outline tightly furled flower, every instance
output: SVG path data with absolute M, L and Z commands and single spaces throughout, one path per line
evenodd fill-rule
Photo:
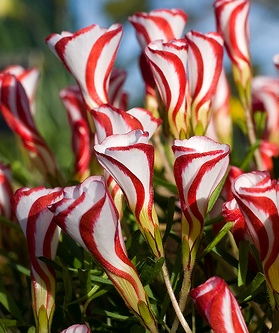
M 250 37 L 249 28 L 249 20 L 248 16 L 250 8 L 250 0 L 216 0 L 214 6 L 218 32 L 222 34 L 225 42 L 225 46 L 232 63 L 234 79 L 239 89 L 243 90 L 248 96 L 250 89 L 250 83 L 252 76 L 251 60 L 249 46 Z
M 91 253 L 104 269 L 128 307 L 138 316 L 145 326 L 151 332 L 157 332 L 156 324 L 152 313 L 146 293 L 142 285 L 135 268 L 129 259 L 127 255 L 122 235 L 118 213 L 106 186 L 106 182 L 102 176 L 92 176 L 87 178 L 84 182 L 76 186 L 66 187 L 63 192 L 63 199 L 50 207 L 55 216 L 54 221 L 69 235 L 85 249 Z
M 166 43 L 165 41 L 159 40 L 152 42 L 146 47 L 145 52 L 157 86 L 159 93 L 167 112 L 167 119 L 170 131 L 175 138 L 185 137 L 189 126 L 189 116 L 186 115 L 186 110 L 188 91 L 186 68 L 188 45 L 184 39 L 174 39 Z
M 62 199 L 62 188 L 47 189 L 43 187 L 38 187 L 33 189 L 26 188 L 22 188 L 16 191 L 12 203 L 16 216 L 26 238 L 31 267 L 31 283 L 33 306 L 34 315 L 38 332 L 46 333 L 50 332 L 51 323 L 55 305 L 56 277 L 53 268 L 41 260 L 40 257 L 44 257 L 49 259 L 54 260 L 59 242 L 60 230 L 53 221 L 53 213 L 50 212 L 47 207 L 56 202 Z
M 143 132 L 140 130 L 135 130 L 126 134 L 120 135 L 113 135 L 106 138 L 100 145 L 95 145 L 94 149 L 99 162 L 115 180 L 123 191 L 129 206 L 137 221 L 140 230 L 147 241 L 156 257 L 160 257 L 164 254 L 159 228 L 158 220 L 154 205 L 153 175 L 154 161 L 154 147 L 148 143 L 149 136 L 147 132 Z
M 150 12 L 151 13 L 139 12 L 135 13 L 133 16 L 129 17 L 129 20 L 135 29 L 136 35 L 143 52 L 145 48 L 150 42 L 157 40 L 162 40 L 165 42 L 172 40 L 172 39 L 181 37 L 188 18 L 186 13 L 179 9 L 158 9 Z M 140 67 L 145 86 L 145 107 L 151 111 L 157 116 L 158 112 L 158 104 L 156 96 L 155 83 L 148 63 L 145 54 L 142 53 L 140 57 Z
M 131 23 L 135 29 L 137 38 L 142 49 L 144 49 L 150 42 L 161 39 L 165 41 L 169 41 L 175 38 L 180 38 L 183 32 L 183 30 L 187 22 L 188 18 L 187 14 L 180 9 L 156 9 L 148 13 L 142 12 L 138 12 L 128 18 Z
M 255 76 L 252 81 L 252 85 L 253 109 L 260 111 L 266 112 L 266 126 L 264 135 L 264 139 L 276 144 L 279 146 L 279 79 L 277 78 L 265 76 Z
M 89 166 L 91 158 L 90 137 L 90 130 L 89 125 L 87 119 L 87 110 L 84 104 L 80 90 L 79 86 L 71 86 L 60 91 L 60 97 L 64 105 L 67 112 L 68 119 L 72 132 L 72 148 L 75 158 L 75 169 L 74 167 L 75 178 L 78 180 L 84 180 L 89 174 Z
M 175 140 L 173 147 L 174 155 L 175 153 L 174 175 L 179 195 L 182 211 L 186 219 L 183 223 L 182 228 L 182 236 L 187 245 L 190 254 L 194 258 L 197 245 L 203 229 L 205 214 L 206 216 L 209 200 L 211 195 L 225 175 L 229 164 L 229 155 L 230 149 L 228 145 L 224 144 L 220 144 L 206 137 L 200 136 L 194 136 L 189 139 L 179 140 Z M 188 265 L 190 262 L 184 262 L 184 265 Z
M 239 306 L 234 296 L 231 292 L 224 280 L 216 276 L 209 279 L 204 283 L 191 291 L 190 294 L 200 315 L 207 321 L 215 333 L 247 333 L 249 332 Z
M 39 75 L 39 70 L 36 68 L 26 69 L 19 65 L 13 65 L 6 68 L 5 69 L 2 73 L 9 73 L 15 76 L 19 81 L 22 85 L 25 90 L 26 93 L 29 100 L 31 111 L 34 116 L 35 112 L 35 94 L 37 86 Z
M 236 201 L 245 221 L 251 240 L 259 251 L 262 264 L 267 283 L 270 289 L 274 291 L 274 295 L 278 303 L 278 297 L 279 291 L 278 281 L 279 273 L 279 244 L 276 238 L 279 232 L 279 225 L 278 221 L 279 217 L 278 186 L 277 180 L 272 180 L 268 172 L 260 171 L 256 171 L 240 175 L 235 181 L 232 190 Z
M 123 31 L 121 24 L 113 24 L 109 29 L 101 28 L 97 25 L 92 25 L 82 29 L 74 33 L 64 32 L 61 34 L 53 34 L 46 38 L 46 42 L 54 54 L 58 56 L 66 67 L 76 80 L 80 87 L 86 105 L 89 110 L 102 104 L 109 102 L 108 91 L 109 81 L 112 69 Z
M 196 31 L 191 31 L 185 35 L 188 46 L 188 72 L 189 90 L 191 98 L 191 124 L 192 132 L 196 135 L 204 135 L 210 120 L 210 106 L 211 100 L 215 93 L 222 70 L 223 54 L 223 40 L 219 34 L 215 33 L 211 33 L 203 34 Z
M 8 73 L 5 73 L 0 76 L 0 107 L 4 118 L 8 125 L 20 138 L 32 161 L 35 166 L 43 175 L 47 177 L 50 182 L 56 181 L 60 181 L 58 166 L 54 156 L 45 141 L 37 130 L 30 108 L 29 100 L 23 86 L 15 76 Z

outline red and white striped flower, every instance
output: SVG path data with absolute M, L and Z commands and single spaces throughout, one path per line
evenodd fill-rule
M 225 175 L 229 164 L 229 155 L 230 149 L 228 145 L 224 144 L 220 144 L 206 137 L 200 136 L 194 136 L 189 139 L 179 140 L 174 141 L 173 150 L 175 155 L 174 172 L 175 179 L 178 190 L 182 211 L 186 219 L 183 223 L 182 230 L 182 236 L 194 258 L 196 247 L 203 229 L 205 214 L 206 216 L 209 200 L 211 195 Z M 186 262 L 184 264 L 188 265 L 190 263 Z
M 221 73 L 215 93 L 211 100 L 211 105 L 210 107 L 211 111 L 211 115 L 209 123 L 207 128 L 206 135 L 216 141 L 222 143 L 226 143 L 231 145 L 232 141 L 232 119 L 230 113 L 230 89 L 224 68 Z
M 157 40 L 169 41 L 175 38 L 179 38 L 181 37 L 188 18 L 186 13 L 179 9 L 159 9 L 149 12 L 151 13 L 139 12 L 135 13 L 133 16 L 129 17 L 129 20 L 135 29 L 136 35 L 143 52 L 150 42 Z M 151 111 L 157 116 L 158 112 L 158 104 L 156 96 L 155 83 L 151 73 L 150 68 L 144 53 L 142 53 L 140 57 L 140 67 L 145 86 L 145 107 Z
M 119 108 L 125 110 L 127 109 L 128 101 L 128 93 L 122 90 L 126 79 L 127 74 L 125 70 L 123 69 L 113 67 L 112 70 L 109 83 L 108 94 L 108 99 L 111 105 L 115 106 L 113 107 Z
M 104 104 L 97 108 L 92 109 L 91 112 L 93 119 L 95 127 L 95 142 L 96 144 L 100 143 L 107 137 L 111 135 L 118 134 L 124 134 L 134 130 L 138 129 L 149 132 L 149 138 L 153 135 L 156 130 L 161 123 L 161 120 L 154 117 L 151 112 L 142 108 L 134 108 L 127 111 L 114 107 L 108 104 Z
M 87 325 L 83 324 L 74 324 L 76 325 L 72 325 L 66 329 L 64 329 L 64 330 L 60 332 L 62 333 L 91 333 L 91 331 Z
M 59 180 L 59 172 L 55 157 L 38 131 L 31 113 L 29 100 L 25 91 L 21 83 L 15 76 L 8 73 L 3 73 L 0 78 L 0 107 L 4 118 L 8 125 L 15 134 L 19 136 L 35 167 L 50 181 Z
M 9 73 L 15 76 L 20 82 L 24 88 L 26 93 L 29 100 L 30 105 L 32 114 L 35 114 L 35 95 L 39 76 L 39 72 L 38 68 L 24 69 L 22 66 L 18 65 L 13 65 L 6 68 L 5 69 L 2 73 Z
M 240 210 L 245 220 L 248 231 L 252 241 L 260 253 L 260 257 L 268 286 L 278 295 L 279 291 L 278 283 L 279 265 L 279 245 L 276 236 L 279 232 L 279 225 L 278 221 L 279 217 L 279 205 L 278 184 L 276 180 L 272 180 L 268 172 L 260 171 L 256 171 L 240 175 L 235 181 L 232 190 Z
M 215 333 L 247 333 L 249 332 L 239 306 L 234 296 L 223 279 L 216 276 L 213 276 L 204 283 L 191 291 L 190 294 L 200 315 L 207 321 Z
M 34 315 L 38 332 L 50 332 L 51 323 L 55 305 L 56 278 L 53 268 L 48 265 L 39 258 L 44 257 L 53 260 L 55 258 L 60 235 L 60 229 L 53 221 L 53 214 L 48 210 L 48 206 L 62 199 L 62 189 L 58 188 L 52 189 L 47 189 L 43 187 L 38 187 L 32 189 L 26 188 L 22 188 L 16 191 L 13 200 L 13 207 L 18 221 L 26 238 L 31 267 L 31 284 Z
M 238 86 L 241 86 L 245 92 L 247 89 L 247 84 L 249 87 L 252 74 L 250 53 L 249 44 L 250 40 L 249 25 L 249 20 L 248 16 L 250 8 L 250 0 L 216 0 L 214 6 L 217 25 L 217 30 L 223 35 L 226 49 L 232 63 L 234 78 Z
M 109 81 L 112 69 L 123 31 L 121 24 L 113 24 L 109 29 L 102 28 L 97 25 L 92 25 L 78 31 L 73 34 L 69 33 L 53 34 L 47 37 L 46 41 L 51 50 L 58 56 L 66 67 L 76 80 L 80 87 L 84 100 L 89 110 L 102 104 L 109 102 L 108 91 Z
M 89 166 L 91 158 L 90 137 L 90 130 L 89 125 L 87 119 L 87 110 L 83 101 L 82 96 L 80 90 L 78 86 L 71 86 L 60 91 L 60 96 L 67 112 L 68 119 L 72 132 L 72 148 L 75 158 L 75 167 L 74 171 L 76 180 L 82 180 L 86 178 L 89 174 Z
M 252 95 L 253 99 L 254 109 L 257 109 L 257 105 L 261 104 L 258 111 L 262 111 L 266 112 L 267 119 L 266 120 L 266 133 L 264 133 L 264 138 L 269 141 L 278 145 L 279 147 L 279 79 L 277 78 L 265 76 L 255 76 L 252 81 Z
M 120 135 L 111 135 L 100 144 L 94 147 L 97 159 L 104 168 L 115 180 L 121 188 L 125 196 L 129 206 L 137 221 L 140 229 L 143 235 L 147 241 L 156 257 L 161 257 L 163 254 L 163 250 L 157 215 L 155 211 L 154 204 L 153 178 L 154 158 L 154 147 L 148 143 L 149 136 L 147 132 L 143 132 L 140 130 L 135 130 L 126 134 Z
M 188 87 L 186 70 L 186 66 L 188 49 L 188 45 L 184 39 L 175 39 L 171 41 L 167 42 L 160 40 L 152 42 L 146 47 L 145 52 L 149 62 L 159 93 L 167 112 L 167 119 L 170 131 L 175 138 L 185 137 L 185 133 L 187 133 L 189 125 L 187 120 L 186 111 L 186 106 L 188 93 L 187 92 Z
M 189 88 L 191 99 L 191 124 L 192 130 L 195 135 L 204 135 L 210 119 L 210 106 L 211 100 L 215 93 L 222 70 L 223 54 L 223 41 L 220 35 L 216 33 L 209 33 L 205 34 L 195 31 L 190 31 L 185 36 L 188 46 L 188 72 Z
M 66 187 L 63 192 L 63 199 L 52 205 L 51 210 L 55 216 L 54 221 L 69 235 L 85 249 L 91 253 L 104 269 L 110 279 L 124 300 L 126 304 L 143 322 L 146 327 L 152 332 L 157 332 L 156 325 L 152 314 L 147 296 L 134 266 L 129 259 L 127 255 L 122 234 L 118 213 L 106 186 L 106 182 L 102 176 L 92 176 L 87 178 L 84 182 L 76 186 Z M 145 317 L 141 316 L 143 308 L 145 312 Z
M 0 215 L 2 215 L 11 220 L 13 220 L 14 213 L 13 212 L 10 200 L 13 196 L 13 191 L 11 183 L 11 171 L 9 166 L 2 163 L 0 163 Z
M 183 32 L 183 30 L 187 22 L 188 18 L 187 14 L 180 9 L 156 9 L 148 13 L 142 12 L 138 12 L 128 18 L 131 23 L 135 29 L 137 38 L 143 50 L 150 42 L 161 39 L 165 41 L 169 41 L 175 38 L 180 38 Z

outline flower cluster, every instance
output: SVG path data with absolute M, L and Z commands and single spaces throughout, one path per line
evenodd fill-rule
M 57 309 L 63 312 L 63 322 L 55 326 L 61 332 L 89 332 L 114 326 L 114 330 L 121 329 L 121 324 L 114 324 L 126 318 L 130 332 L 138 321 L 149 332 L 176 332 L 180 324 L 185 332 L 203 330 L 209 326 L 216 332 L 247 332 L 254 325 L 278 328 L 279 286 L 279 243 L 276 236 L 279 231 L 278 183 L 274 178 L 277 173 L 272 160 L 279 155 L 278 118 L 279 78 L 253 76 L 249 45 L 249 0 L 216 0 L 214 5 L 216 20 L 216 31 L 205 33 L 187 30 L 188 15 L 180 9 L 158 9 L 147 13 L 139 12 L 129 17 L 141 47 L 140 66 L 145 87 L 143 106 L 128 109 L 128 93 L 123 89 L 127 72 L 114 66 L 123 32 L 122 24 L 114 24 L 107 29 L 94 24 L 75 32 L 55 33 L 46 38 L 47 45 L 76 81 L 76 85 L 66 87 L 58 93 L 66 110 L 71 133 L 74 164 L 70 180 L 61 170 L 54 154 L 41 134 L 35 122 L 36 105 L 34 100 L 39 70 L 11 66 L 0 72 L 0 107 L 4 120 L 17 137 L 32 172 L 38 172 L 30 184 L 22 184 L 12 177 L 10 166 L 0 162 L 0 180 L 1 248 L 5 248 L 11 228 L 24 231 L 29 256 L 32 306 L 37 333 L 51 332 Z M 238 97 L 244 115 L 241 119 L 243 144 L 240 148 L 233 134 L 236 127 L 233 105 Z M 230 57 L 237 96 L 232 95 L 223 64 L 224 51 Z M 95 323 L 106 312 L 111 316 L 104 326 Z M 82 315 L 78 322 L 70 307 L 77 304 Z M 238 153 L 245 149 L 247 157 L 239 162 Z M 77 277 L 85 279 L 86 293 L 81 280 L 76 292 Z M 66 300 L 60 305 L 62 283 Z M 201 317 L 194 313 L 189 294 Z M 259 293 L 265 301 L 255 305 Z M 120 303 L 127 307 L 116 315 Z M 19 316 L 20 325 L 29 325 Z M 251 317 L 257 318 L 255 324 L 251 323 Z M 114 314 L 108 310 L 114 305 Z

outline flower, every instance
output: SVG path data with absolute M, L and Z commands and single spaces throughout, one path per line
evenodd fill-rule
M 146 47 L 145 52 L 147 58 L 161 98 L 166 109 L 168 126 L 170 127 L 170 131 L 175 138 L 185 137 L 186 133 L 188 132 L 189 122 L 186 112 L 186 104 L 188 87 L 186 71 L 186 66 L 188 45 L 184 39 L 174 39 L 166 43 L 165 41 L 159 40 L 152 42 Z
M 105 104 L 91 110 L 91 114 L 94 122 L 95 128 L 95 142 L 96 144 L 100 143 L 107 137 L 111 135 L 118 134 L 124 134 L 134 130 L 138 129 L 149 132 L 149 138 L 152 136 L 161 123 L 161 120 L 154 117 L 151 112 L 142 108 L 133 108 L 127 111 L 122 110 L 112 106 L 108 104 Z
M 244 218 L 249 235 L 251 240 L 258 250 L 263 267 L 264 272 L 269 289 L 274 292 L 275 299 L 278 298 L 279 289 L 278 285 L 279 269 L 279 245 L 276 239 L 279 229 L 278 217 L 279 215 L 278 209 L 279 205 L 278 200 L 278 185 L 276 181 L 271 179 L 269 173 L 265 171 L 256 171 L 243 174 L 236 178 L 233 185 L 232 190 L 235 199 L 238 205 L 240 211 Z
M 163 250 L 159 228 L 158 218 L 154 206 L 153 176 L 154 160 L 154 147 L 148 143 L 149 136 L 147 132 L 143 132 L 140 130 L 135 130 L 126 134 L 120 135 L 112 135 L 107 138 L 99 145 L 95 145 L 94 149 L 99 162 L 115 180 L 123 191 L 129 206 L 137 221 L 140 229 L 143 235 L 147 241 L 156 257 L 161 257 L 163 254 Z
M 189 69 L 188 73 L 189 87 L 189 91 L 191 98 L 191 124 L 192 132 L 196 135 L 204 135 L 210 119 L 210 106 L 211 100 L 215 93 L 222 70 L 223 54 L 223 40 L 219 34 L 215 33 L 211 33 L 203 34 L 196 31 L 190 31 L 185 36 L 188 45 L 188 56 L 187 60 Z
M 194 136 L 189 139 L 179 140 L 174 141 L 173 149 L 175 156 L 174 171 L 174 175 L 179 195 L 182 211 L 186 219 L 183 223 L 182 228 L 182 235 L 183 239 L 186 243 L 193 260 L 195 257 L 196 247 L 202 232 L 204 223 L 204 218 L 206 214 L 210 197 L 225 175 L 229 164 L 229 155 L 230 149 L 228 145 L 224 144 L 220 144 L 206 137 L 200 136 Z M 186 262 L 184 264 L 188 265 L 190 263 Z
M 240 333 L 249 332 L 239 306 L 236 300 L 224 280 L 216 276 L 213 276 L 204 283 L 196 288 L 191 290 L 190 294 L 195 304 L 198 311 L 201 315 L 209 324 L 215 333 Z
M 165 41 L 169 41 L 175 38 L 181 37 L 184 28 L 187 22 L 188 18 L 187 14 L 180 9 L 156 9 L 148 13 L 142 12 L 138 12 L 128 18 L 130 22 L 135 28 L 137 38 L 143 50 L 150 42 L 160 39 Z
M 81 180 L 85 179 L 89 174 L 89 166 L 91 158 L 90 135 L 90 130 L 89 125 L 87 119 L 87 111 L 83 101 L 82 96 L 80 90 L 78 86 L 71 86 L 60 91 L 60 97 L 64 105 L 67 112 L 68 119 L 72 132 L 72 147 L 75 158 L 75 166 L 74 171 L 76 179 Z
M 279 96 L 279 79 L 271 77 L 265 76 L 257 76 L 252 79 L 252 95 L 253 109 L 256 111 L 262 111 L 266 113 L 266 118 L 265 133 L 263 133 L 263 137 L 267 140 L 279 146 L 279 136 L 278 132 L 279 126 L 279 102 L 278 104 Z
M 180 38 L 188 18 L 187 14 L 180 9 L 157 9 L 148 13 L 142 12 L 138 12 L 128 18 L 135 29 L 136 35 L 143 52 L 142 53 L 139 60 L 141 72 L 145 85 L 145 101 L 146 107 L 156 115 L 158 112 L 158 103 L 156 97 L 155 83 L 148 63 L 145 54 L 143 53 L 146 46 L 151 42 L 157 40 L 162 40 L 166 42 L 176 38 Z
M 250 92 L 250 83 L 252 76 L 251 60 L 249 46 L 250 37 L 249 28 L 249 20 L 248 16 L 250 8 L 250 0 L 216 0 L 214 6 L 217 25 L 217 29 L 223 36 L 227 52 L 232 62 L 233 76 L 239 90 L 243 91 L 248 99 Z
M 59 181 L 59 171 L 57 163 L 53 154 L 40 134 L 36 126 L 31 112 L 30 105 L 25 89 L 17 78 L 13 75 L 9 73 L 3 73 L 0 77 L 0 105 L 3 116 L 9 127 L 19 136 L 33 163 L 40 172 L 48 179 L 51 184 L 54 180 Z
M 87 325 L 81 324 L 74 324 L 76 325 L 72 325 L 66 329 L 64 329 L 64 330 L 60 332 L 62 333 L 91 333 L 91 331 L 88 327 Z
M 13 219 L 14 214 L 10 201 L 13 195 L 12 183 L 10 182 L 12 181 L 11 176 L 11 171 L 9 166 L 0 162 L 0 215 L 2 215 L 11 220 Z
M 157 332 L 156 324 L 151 310 L 147 296 L 134 266 L 129 259 L 127 255 L 122 234 L 118 213 L 106 186 L 105 179 L 101 176 L 91 176 L 77 186 L 66 187 L 63 192 L 63 199 L 58 202 L 53 204 L 50 209 L 55 216 L 54 221 L 70 236 L 86 250 L 91 253 L 104 269 L 110 279 L 127 305 L 140 319 L 151 332 Z
M 53 34 L 47 37 L 46 42 L 54 54 L 59 57 L 65 66 L 76 80 L 79 85 L 87 107 L 89 110 L 104 103 L 108 103 L 108 89 L 109 81 L 112 69 L 116 56 L 123 30 L 121 24 L 114 24 L 107 29 L 99 27 L 98 25 L 93 24 L 74 33 L 64 32 L 60 34 Z
M 35 68 L 26 69 L 19 65 L 13 65 L 3 69 L 5 70 L 1 73 L 9 73 L 15 76 L 16 76 L 17 80 L 22 84 L 29 100 L 30 105 L 31 109 L 31 112 L 34 116 L 35 112 L 35 94 L 37 86 L 39 75 L 39 69 Z
M 56 202 L 62 198 L 62 192 L 61 188 L 47 189 L 43 187 L 39 187 L 31 189 L 25 187 L 16 191 L 12 201 L 12 205 L 19 223 L 26 238 L 31 267 L 31 286 L 32 292 L 33 308 L 37 329 L 40 332 L 46 333 L 50 331 L 51 324 L 55 306 L 56 276 L 53 268 L 41 260 L 40 257 L 44 257 L 49 259 L 54 260 L 59 242 L 60 230 L 53 221 L 53 213 L 50 212 L 47 207 Z

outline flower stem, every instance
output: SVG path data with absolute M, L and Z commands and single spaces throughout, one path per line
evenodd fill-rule
M 185 269 L 184 271 L 184 275 L 183 280 L 182 287 L 179 300 L 179 307 L 181 312 L 183 312 L 185 308 L 187 301 L 191 283 L 191 278 L 192 268 L 188 269 Z M 177 316 L 174 321 L 170 332 L 173 333 L 175 333 L 177 330 L 179 324 L 179 320 L 178 316 Z
M 179 305 L 174 294 L 171 284 L 168 271 L 167 268 L 166 263 L 164 263 L 162 269 L 164 279 L 167 290 L 174 309 L 177 317 L 176 318 L 177 322 L 181 324 L 184 329 L 185 332 L 188 333 L 192 333 L 192 332 L 180 309 Z M 171 330 L 171 333 L 176 331 Z

